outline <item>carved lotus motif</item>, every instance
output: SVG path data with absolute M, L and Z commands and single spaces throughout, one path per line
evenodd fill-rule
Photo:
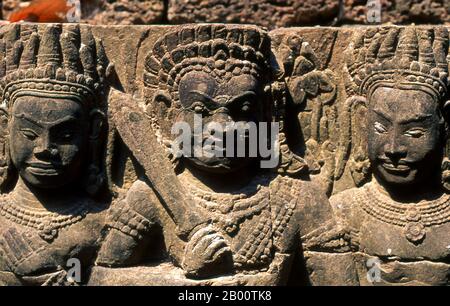
M 425 228 L 423 224 L 419 222 L 411 222 L 406 225 L 405 230 L 405 235 L 408 240 L 409 241 L 413 243 L 420 243 L 425 237 L 426 233 Z

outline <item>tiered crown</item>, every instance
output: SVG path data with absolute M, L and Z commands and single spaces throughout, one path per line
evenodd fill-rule
M 77 25 L 66 25 L 54 24 L 50 25 L 12 24 L 0 36 L 0 87 L 2 91 L 2 101 L 5 106 L 10 106 L 18 96 L 26 94 L 31 95 L 40 95 L 69 96 L 85 103 L 93 103 L 92 107 L 97 107 L 104 103 L 103 98 L 104 83 L 109 63 L 100 40 L 95 39 L 88 27 L 81 28 Z
M 253 26 L 246 26 L 242 27 L 219 25 L 194 25 L 186 26 L 179 30 L 166 34 L 156 42 L 152 51 L 147 57 L 145 62 L 144 83 L 148 88 L 156 88 L 170 92 L 175 103 L 179 100 L 178 89 L 179 82 L 184 75 L 192 71 L 203 71 L 214 77 L 218 83 L 225 82 L 235 75 L 250 74 L 260 78 L 268 66 L 267 60 L 270 49 L 270 43 L 267 33 Z
M 413 88 L 425 91 L 431 94 L 441 101 L 446 97 L 448 88 L 448 75 L 449 65 L 447 59 L 449 48 L 449 34 L 447 29 L 443 27 L 427 28 L 418 28 L 413 26 L 404 28 L 395 27 L 371 28 L 357 35 L 349 47 L 346 54 L 346 67 L 350 77 L 347 83 L 347 87 L 351 94 L 369 96 L 378 87 L 383 86 L 409 89 Z

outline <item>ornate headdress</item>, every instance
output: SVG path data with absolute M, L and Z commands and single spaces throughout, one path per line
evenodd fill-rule
M 70 25 L 64 26 L 57 24 L 39 26 L 30 24 L 12 24 L 2 33 L 0 41 L 0 89 L 2 93 L 2 104 L 7 107 L 11 106 L 17 96 L 24 95 L 42 95 L 69 96 L 84 103 L 92 103 L 90 107 L 102 107 L 105 102 L 103 98 L 104 83 L 109 63 L 100 40 L 95 39 L 88 27 L 82 28 L 78 25 Z
M 264 77 L 264 70 L 267 70 L 270 47 L 270 41 L 267 33 L 256 27 L 248 26 L 200 25 L 185 26 L 181 29 L 167 34 L 156 42 L 152 51 L 147 57 L 145 61 L 144 83 L 147 88 L 163 90 L 169 93 L 175 106 L 179 100 L 178 87 L 182 77 L 192 71 L 203 71 L 215 78 L 218 83 L 225 82 L 235 75 L 250 74 L 258 78 Z
M 346 67 L 350 77 L 347 83 L 347 88 L 350 94 L 364 96 L 369 96 L 379 86 L 404 88 L 409 89 L 414 88 L 422 90 L 431 94 L 440 100 L 446 98 L 448 87 L 448 68 L 447 55 L 449 51 L 449 33 L 445 27 L 425 28 L 417 28 L 412 26 L 404 28 L 395 27 L 375 28 L 370 28 L 362 33 L 358 33 L 355 39 L 348 48 L 346 56 Z
M 448 77 L 449 66 L 448 62 L 449 44 L 449 31 L 444 27 L 431 27 L 417 28 L 413 26 L 407 27 L 395 27 L 369 28 L 365 31 L 357 32 L 355 39 L 350 45 L 345 54 L 347 74 L 346 87 L 349 97 L 345 102 L 342 109 L 342 115 L 340 146 L 337 158 L 336 177 L 340 178 L 343 174 L 347 163 L 356 185 L 360 186 L 370 178 L 371 173 L 367 150 L 367 129 L 364 118 L 367 111 L 368 97 L 380 86 L 393 88 L 421 90 L 434 96 L 440 107 L 445 108 L 448 104 L 447 98 L 449 82 Z
M 0 78 L 1 108 L 8 110 L 13 104 L 16 98 L 24 95 L 28 96 L 63 97 L 74 99 L 86 107 L 92 114 L 96 111 L 101 113 L 106 107 L 106 82 L 107 76 L 112 70 L 106 55 L 101 41 L 94 38 L 89 28 L 72 24 L 63 26 L 59 24 L 40 25 L 32 24 L 12 24 L 0 30 Z M 103 180 L 103 174 L 100 158 L 96 155 L 100 154 L 95 148 L 91 148 L 91 163 L 89 167 L 88 179 L 86 184 L 88 192 L 95 193 Z M 8 137 L 8 132 L 6 128 L 2 128 L 0 132 L 0 188 L 8 181 L 10 167 Z M 98 139 L 89 139 L 93 144 Z

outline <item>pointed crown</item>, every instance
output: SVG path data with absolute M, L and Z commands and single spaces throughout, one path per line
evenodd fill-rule
M 350 93 L 369 97 L 373 91 L 380 86 L 410 89 L 415 88 L 429 93 L 442 102 L 446 96 L 448 89 L 448 76 L 449 66 L 448 62 L 449 42 L 449 32 L 445 27 L 425 28 L 418 28 L 413 26 L 404 28 L 394 27 L 370 28 L 365 31 L 358 33 L 346 52 L 346 68 L 348 73 L 347 88 Z
M 100 107 L 104 106 L 103 96 L 106 76 L 109 65 L 101 40 L 95 39 L 89 28 L 71 24 L 63 26 L 59 24 L 42 25 L 28 24 L 13 24 L 0 34 L 0 88 L 2 92 L 2 103 L 9 108 L 19 95 L 68 96 L 84 103 L 90 103 L 90 107 Z

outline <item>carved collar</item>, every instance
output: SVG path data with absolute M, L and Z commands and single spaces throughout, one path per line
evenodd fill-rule
M 377 188 L 373 182 L 363 187 L 361 192 L 356 194 L 356 199 L 360 206 L 366 213 L 379 220 L 386 223 L 397 226 L 402 227 L 405 236 L 410 243 L 418 244 L 422 242 L 426 235 L 425 228 L 443 224 L 450 221 L 450 195 L 445 194 L 435 200 L 429 201 L 424 200 L 417 203 L 400 203 L 393 200 L 386 195 L 382 194 Z
M 50 242 L 54 240 L 58 235 L 59 230 L 76 223 L 82 220 L 90 211 L 89 207 L 90 205 L 85 201 L 81 201 L 59 212 L 54 212 L 38 209 L 26 208 L 17 203 L 15 199 L 10 195 L 5 195 L 0 198 L 0 215 L 13 222 L 20 225 L 37 230 L 40 237 L 46 241 Z

